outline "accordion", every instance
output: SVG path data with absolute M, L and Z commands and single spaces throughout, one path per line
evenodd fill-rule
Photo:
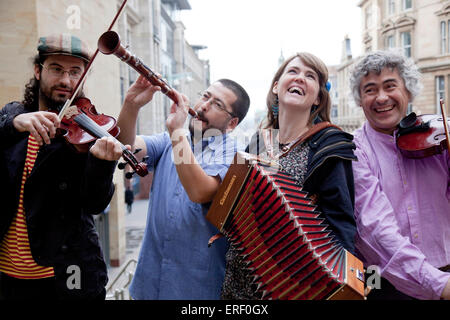
M 258 287 L 257 291 L 263 299 L 342 299 L 346 300 L 357 299 L 364 299 L 364 281 L 363 264 L 336 241 L 324 218 L 308 196 L 289 174 L 283 172 L 275 165 L 243 152 L 238 152 L 219 189 L 206 216 L 207 220 L 218 228 L 237 249 Z

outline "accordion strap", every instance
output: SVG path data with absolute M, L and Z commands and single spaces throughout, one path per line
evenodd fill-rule
M 264 143 L 269 156 L 274 159 L 278 159 L 285 156 L 296 146 L 309 138 L 314 135 L 318 132 L 328 127 L 335 127 L 341 130 L 339 127 L 327 121 L 322 122 L 318 123 L 313 126 L 307 131 L 298 137 L 293 141 L 281 149 L 281 152 L 276 155 L 273 154 L 273 147 L 272 130 L 268 129 L 263 130 L 262 134 L 263 134 Z

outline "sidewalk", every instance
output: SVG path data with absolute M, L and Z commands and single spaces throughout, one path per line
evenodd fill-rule
M 119 273 L 125 266 L 127 262 L 133 259 L 137 261 L 141 245 L 146 223 L 148 204 L 148 199 L 143 200 L 136 200 L 133 202 L 131 214 L 125 208 L 125 218 L 126 240 L 126 257 L 120 267 L 108 267 L 108 275 L 109 281 L 106 288 L 115 280 Z M 131 271 L 134 271 L 135 264 L 131 264 L 127 271 L 130 271 L 130 268 L 134 268 Z

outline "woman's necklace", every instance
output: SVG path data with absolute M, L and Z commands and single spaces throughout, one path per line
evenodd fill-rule
M 310 130 L 308 129 L 300 134 L 296 139 L 288 143 L 283 144 L 279 142 L 279 148 L 276 150 L 280 150 L 282 151 L 276 154 L 274 153 L 275 149 L 273 145 L 273 136 L 272 131 L 274 130 L 268 129 L 264 129 L 262 133 L 263 135 L 264 142 L 266 147 L 266 151 L 269 157 L 273 159 L 278 159 L 286 155 L 292 148 L 294 146 L 305 137 Z

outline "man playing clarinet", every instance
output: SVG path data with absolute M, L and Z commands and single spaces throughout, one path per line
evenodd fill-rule
M 243 150 L 245 146 L 239 146 L 229 134 L 242 120 L 248 111 L 250 100 L 245 90 L 233 80 L 221 79 L 211 84 L 201 95 L 194 108 L 198 116 L 190 119 L 188 133 L 183 129 L 188 113 L 186 97 L 174 91 L 179 104 L 173 104 L 166 122 L 168 131 L 154 136 L 135 136 L 137 116 L 140 108 L 151 100 L 155 92 L 161 90 L 141 76 L 129 90 L 117 122 L 122 130 L 120 135 L 121 141 L 141 149 L 140 154 L 148 157 L 148 167 L 154 171 L 146 229 L 135 275 L 131 284 L 130 293 L 133 299 L 219 299 L 225 270 L 225 256 L 228 245 L 225 238 L 219 239 L 211 249 L 207 246 L 209 239 L 219 232 L 205 218 L 211 202 L 237 151 Z

